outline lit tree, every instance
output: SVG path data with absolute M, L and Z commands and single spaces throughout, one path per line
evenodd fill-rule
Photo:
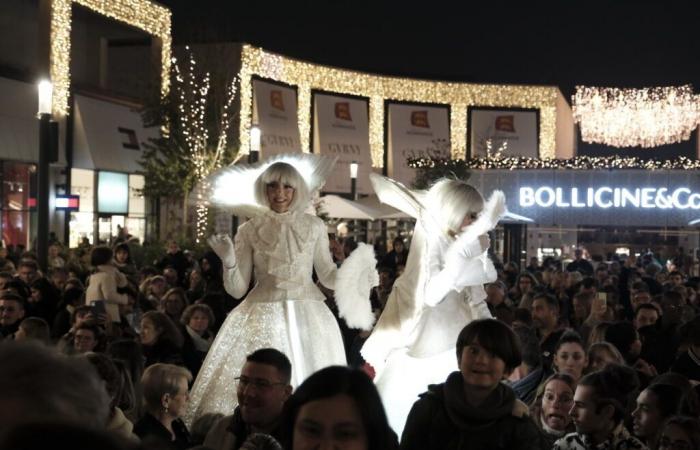
M 189 197 L 194 186 L 214 170 L 231 162 L 237 151 L 237 146 L 231 125 L 235 118 L 234 106 L 237 90 L 237 80 L 235 76 L 228 82 L 212 84 L 212 77 L 209 71 L 198 69 L 197 63 L 190 49 L 186 46 L 187 62 L 184 69 L 174 57 L 172 67 L 172 83 L 170 94 L 145 111 L 142 117 L 146 126 L 160 126 L 164 131 L 161 137 L 146 143 L 141 164 L 145 178 L 144 194 L 154 198 L 181 198 L 183 207 L 183 224 L 187 224 Z M 199 244 L 206 231 L 208 214 L 206 206 L 195 199 L 196 208 L 195 241 Z

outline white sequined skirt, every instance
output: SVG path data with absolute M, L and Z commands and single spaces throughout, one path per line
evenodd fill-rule
M 286 354 L 292 365 L 292 385 L 296 387 L 315 371 L 331 365 L 347 365 L 342 338 L 335 318 L 324 302 L 313 300 L 270 302 L 250 302 L 246 300 L 229 314 L 211 347 L 191 391 L 185 421 L 190 425 L 197 418 L 207 413 L 232 414 L 237 405 L 236 384 L 234 379 L 239 376 L 247 355 L 260 348 L 275 348 Z

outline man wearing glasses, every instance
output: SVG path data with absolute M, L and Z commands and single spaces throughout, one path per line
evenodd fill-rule
M 5 291 L 0 294 L 0 338 L 13 338 L 14 334 L 17 330 L 21 321 L 25 315 L 24 301 L 21 297 L 13 293 Z
M 265 433 L 279 439 L 280 424 L 283 407 L 292 392 L 291 379 L 291 364 L 288 358 L 281 352 L 275 349 L 265 348 L 257 350 L 246 357 L 246 362 L 242 368 L 240 376 L 236 378 L 236 391 L 238 399 L 238 405 L 232 415 L 224 417 L 215 423 L 205 438 L 204 446 L 217 450 L 238 450 L 248 437 L 255 433 Z

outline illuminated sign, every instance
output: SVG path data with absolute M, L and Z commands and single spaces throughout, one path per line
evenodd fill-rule
M 80 195 L 57 195 L 55 198 L 55 208 L 58 210 L 79 210 L 80 204 Z
M 700 209 L 700 193 L 696 193 L 686 187 L 681 187 L 671 190 L 665 187 L 655 188 L 651 187 L 635 188 L 612 187 L 606 186 L 595 188 L 567 188 L 543 186 L 538 188 L 524 187 L 519 188 L 519 205 L 523 208 L 537 207 L 578 208 L 647 208 L 670 209 Z

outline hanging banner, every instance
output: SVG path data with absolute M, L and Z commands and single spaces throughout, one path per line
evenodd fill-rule
M 407 163 L 410 158 L 450 158 L 450 134 L 449 111 L 447 107 L 390 103 L 388 107 L 388 172 L 390 177 L 401 182 L 410 187 L 414 181 L 416 169 L 410 168 Z
M 358 165 L 357 182 L 357 194 L 369 194 L 373 193 L 369 180 L 369 175 L 372 170 L 369 137 L 368 100 L 323 94 L 314 94 L 314 122 L 313 151 L 320 154 L 338 156 L 339 158 L 333 173 L 329 176 L 323 189 L 325 192 L 346 193 L 351 193 L 350 165 L 354 160 Z
M 254 95 L 253 108 L 253 120 L 261 128 L 261 159 L 280 153 L 299 152 L 301 151 L 297 114 L 297 104 L 296 91 L 291 88 L 259 80 L 253 80 L 253 91 Z
M 535 109 L 500 109 L 476 107 L 468 107 L 468 154 L 472 157 L 494 157 L 519 156 L 533 158 L 539 158 L 539 147 L 538 143 L 539 129 L 539 111 Z

